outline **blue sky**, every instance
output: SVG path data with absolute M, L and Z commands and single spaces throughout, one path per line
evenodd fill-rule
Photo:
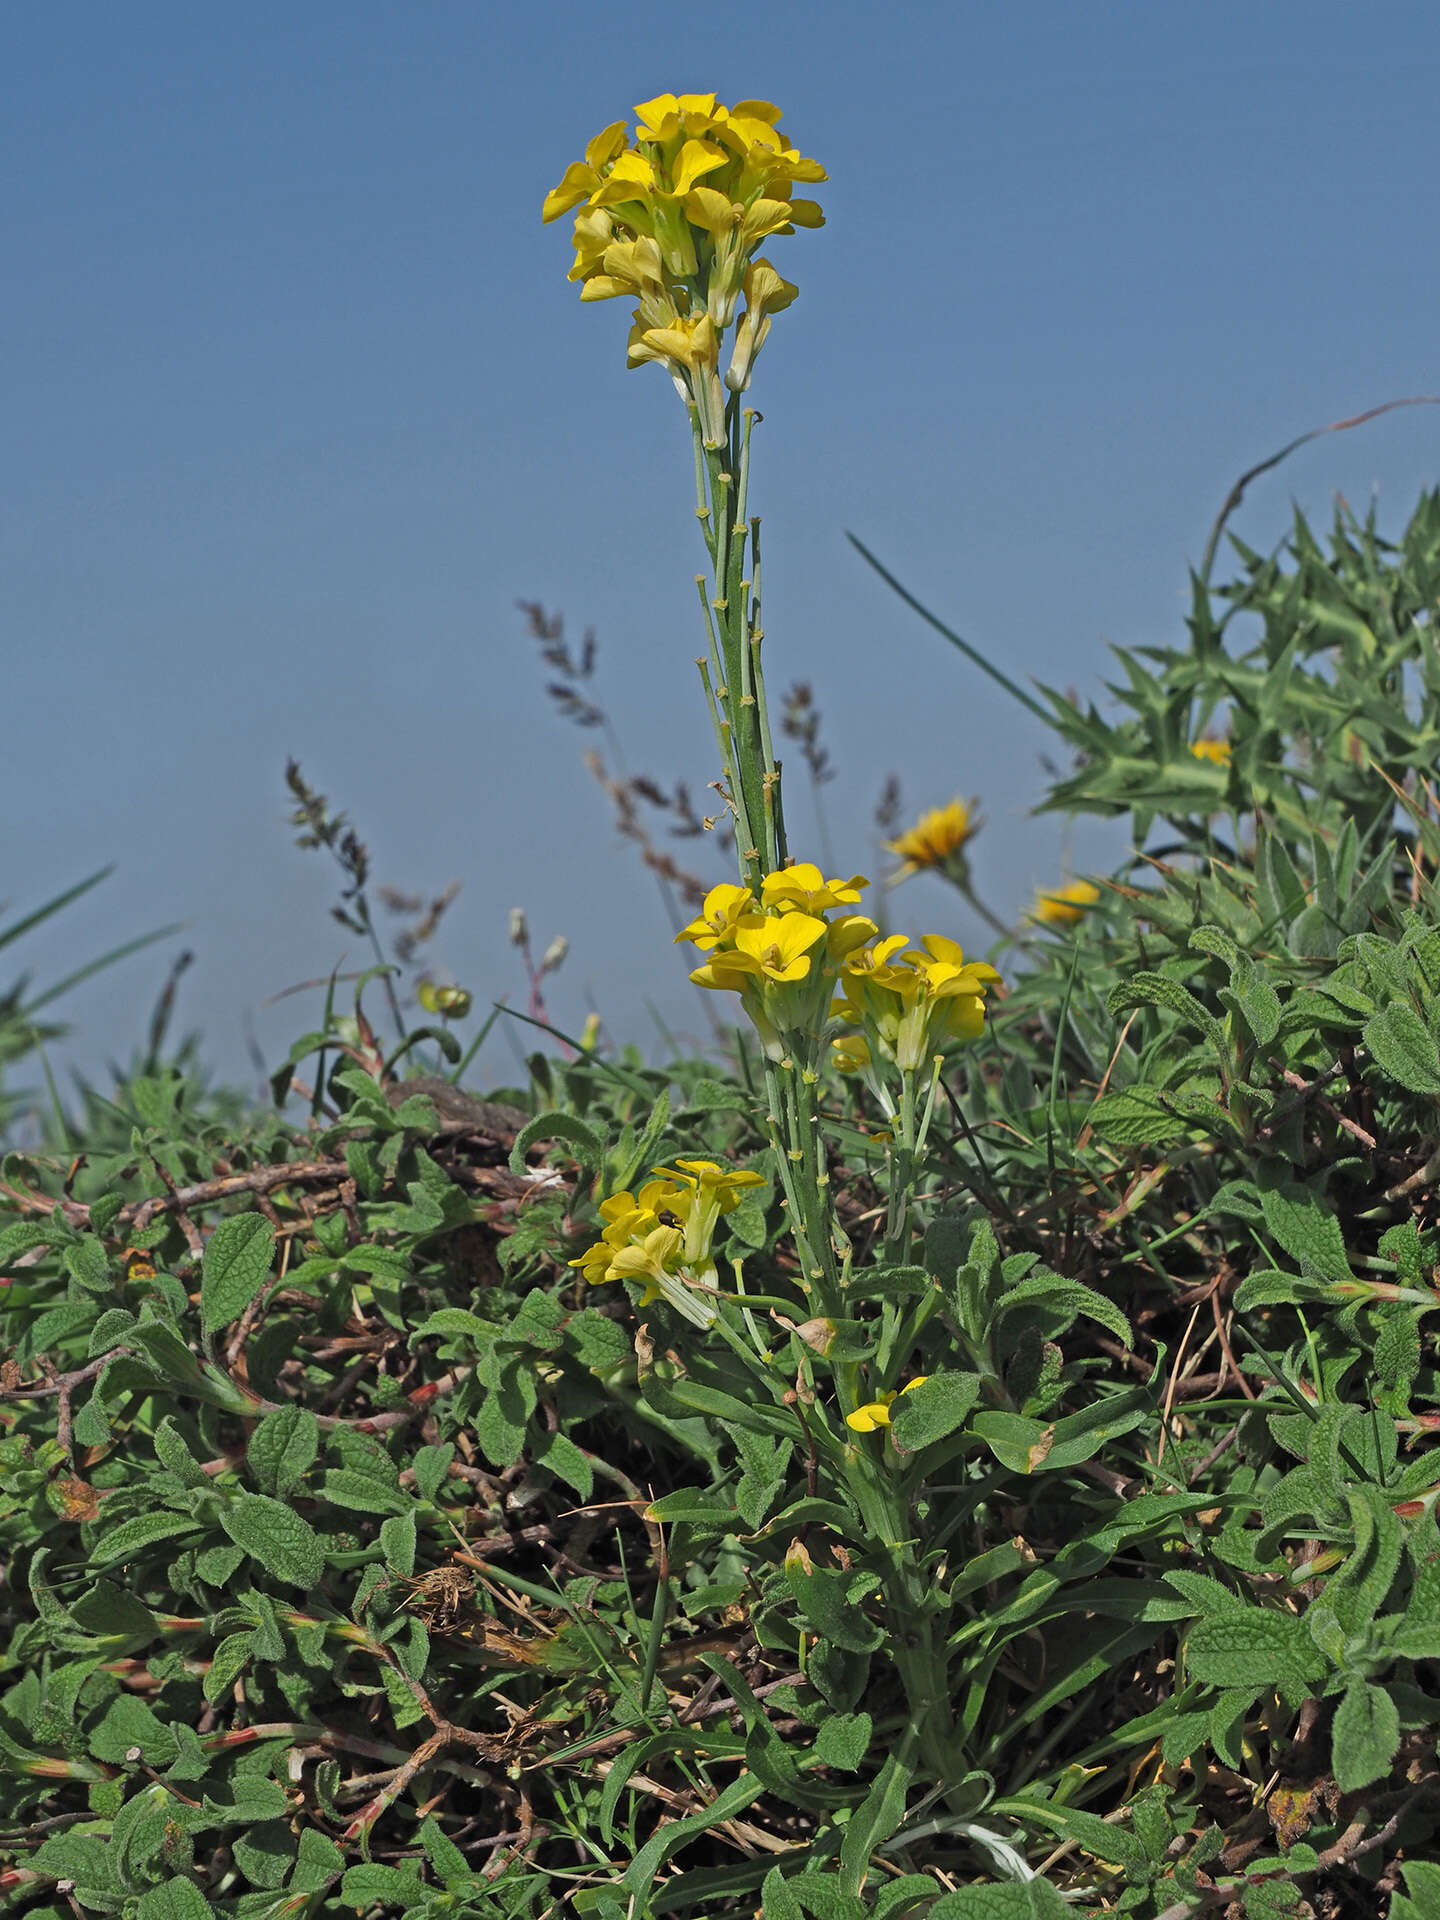
M 504 933 L 512 905 L 572 944 L 551 1003 L 561 1025 L 598 1006 L 616 1036 L 652 1042 L 651 1005 L 683 1031 L 700 1026 L 658 897 L 618 839 L 572 733 L 551 712 L 515 600 L 535 597 L 598 633 L 601 687 L 631 767 L 703 789 L 714 760 L 694 682 L 696 541 L 685 417 L 662 374 L 625 371 L 622 304 L 582 307 L 567 282 L 566 224 L 541 228 L 538 201 L 595 130 L 662 89 L 774 98 L 795 143 L 827 164 L 827 228 L 772 243 L 801 300 L 777 320 L 752 395 L 765 414 L 751 495 L 765 516 L 770 683 L 814 682 L 839 778 L 827 791 L 838 864 L 873 868 L 871 810 L 886 772 L 899 773 L 910 810 L 979 794 L 989 823 L 975 850 L 978 881 L 1002 912 L 1110 847 L 1030 815 L 1046 736 L 886 593 L 844 543 L 849 527 L 1009 673 L 1097 690 L 1110 643 L 1174 639 L 1209 523 L 1235 474 L 1303 430 L 1400 394 L 1440 391 L 1433 139 L 1440 41 L 1430 5 L 1228 4 L 730 5 L 718 12 L 318 0 L 224 10 L 138 0 L 122 9 L 80 1 L 11 15 L 0 78 L 7 290 L 0 317 L 6 395 L 0 537 L 5 612 L 2 898 L 17 912 L 110 860 L 117 875 L 23 951 L 42 979 L 152 924 L 186 921 L 182 1012 L 223 1072 L 247 1075 L 246 1031 L 273 1061 L 315 1008 L 280 991 L 362 955 L 330 918 L 331 873 L 291 843 L 282 773 L 288 755 L 355 820 L 382 882 L 424 893 L 463 881 L 435 957 L 484 1002 L 521 986 Z M 1397 527 L 1440 464 L 1440 410 L 1417 409 L 1316 444 L 1257 485 L 1235 526 L 1257 546 L 1281 536 L 1294 498 L 1323 523 L 1335 489 Z M 135 958 L 73 997 L 74 1058 L 92 1067 L 139 1039 L 165 951 Z M 917 880 L 895 901 L 900 924 L 980 936 L 939 883 Z M 478 1077 L 512 1076 L 513 1050 L 496 1036 Z M 791 843 L 813 836 L 797 782 Z

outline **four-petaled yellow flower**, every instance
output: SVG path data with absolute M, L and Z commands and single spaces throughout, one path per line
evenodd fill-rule
M 856 874 L 845 880 L 835 879 L 825 880 L 819 867 L 810 862 L 794 863 L 765 877 L 762 883 L 762 904 L 768 910 L 788 911 L 795 907 L 812 914 L 858 903 L 862 890 L 870 884 L 864 876 Z
M 1100 889 L 1090 882 L 1081 880 L 1039 895 L 1029 917 L 1042 925 L 1067 926 L 1080 921 L 1088 910 L 1100 899 Z
M 916 1376 L 897 1392 L 891 1391 L 881 1393 L 876 1400 L 858 1407 L 846 1417 L 846 1425 L 858 1432 L 868 1432 L 891 1425 L 891 1406 L 901 1393 L 908 1392 L 921 1385 L 929 1376 Z
M 948 867 L 979 829 L 981 822 L 968 805 L 957 797 L 947 805 L 924 813 L 913 826 L 888 843 L 891 851 L 899 855 L 903 863 L 892 878 L 897 882 L 921 870 Z
M 753 912 L 756 903 L 750 888 L 735 884 L 721 884 L 711 889 L 707 894 L 700 914 L 675 935 L 675 943 L 687 940 L 704 951 L 729 940 L 741 918 Z
M 811 971 L 811 949 L 828 933 L 824 920 L 798 911 L 774 915 L 744 915 L 735 925 L 731 949 L 715 953 L 710 961 L 690 974 L 695 984 L 724 990 L 739 990 L 748 976 L 783 984 L 803 980 Z

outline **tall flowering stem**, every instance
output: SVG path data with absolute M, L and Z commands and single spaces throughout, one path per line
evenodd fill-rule
M 825 169 L 790 146 L 778 129 L 780 109 L 755 99 L 727 107 L 712 94 L 665 94 L 637 107 L 633 135 L 623 120 L 601 131 L 545 199 L 546 221 L 575 209 L 573 278 L 585 300 L 635 297 L 628 354 L 632 367 L 654 360 L 667 368 L 688 411 L 694 448 L 696 503 L 709 569 L 696 577 L 708 647 L 698 664 L 721 760 L 721 791 L 733 817 L 740 883 L 753 903 L 789 859 L 781 787 L 765 692 L 758 517 L 749 512 L 751 442 L 758 415 L 741 402 L 775 314 L 792 305 L 798 291 L 758 251 L 766 239 L 824 223 L 819 205 L 794 193 L 797 185 L 825 180 Z M 767 1104 L 772 1143 L 807 1285 L 828 1310 L 837 1307 L 845 1245 L 832 1211 L 816 1102 L 822 1039 L 828 1011 L 823 1002 L 810 1009 L 809 1025 L 787 1028 L 783 1044 L 765 1043 Z
M 750 511 L 751 450 L 758 415 L 743 400 L 774 315 L 791 306 L 797 292 L 758 251 L 766 239 L 823 223 L 819 207 L 793 191 L 826 175 L 779 134 L 780 110 L 763 100 L 723 106 L 713 94 L 661 95 L 598 134 L 545 200 L 546 220 L 575 212 L 572 274 L 584 300 L 633 299 L 629 364 L 660 363 L 670 374 L 691 423 L 695 499 L 708 567 L 696 577 L 707 649 L 697 664 L 721 759 L 719 787 L 735 828 L 738 877 L 709 891 L 700 913 L 677 936 L 701 955 L 691 977 L 701 987 L 736 995 L 758 1038 L 764 1063 L 768 1135 L 810 1313 L 803 1325 L 784 1318 L 802 1347 L 800 1378 L 784 1396 L 815 1463 L 842 1478 L 862 1519 L 866 1549 L 881 1572 L 899 1668 L 913 1715 L 898 1754 L 907 1768 L 918 1750 L 942 1779 L 950 1776 L 945 1644 L 936 1631 L 933 1579 L 918 1557 L 900 1462 L 883 1438 L 898 1378 L 940 1296 L 930 1293 L 906 1310 L 881 1297 L 875 1357 L 861 1360 L 838 1332 L 857 1320 L 847 1295 L 865 1291 L 832 1195 L 820 1110 L 821 1081 L 833 1070 L 863 1075 L 891 1126 L 889 1208 L 881 1258 L 904 1265 L 913 1236 L 912 1208 L 944 1052 L 981 1031 L 992 968 L 969 961 L 951 940 L 882 934 L 859 908 L 865 876 L 832 876 L 790 855 L 765 687 L 758 517 Z M 601 1204 L 602 1234 L 575 1263 L 592 1284 L 626 1283 L 729 1349 L 771 1398 L 776 1362 L 733 1257 L 736 1292 L 726 1291 L 716 1236 L 757 1175 L 683 1157 Z M 973 827 L 963 806 L 905 848 L 912 865 L 926 864 L 942 839 L 956 853 Z M 842 1425 L 816 1403 L 816 1367 L 827 1368 Z M 791 1549 L 799 1579 L 809 1560 L 799 1540 Z

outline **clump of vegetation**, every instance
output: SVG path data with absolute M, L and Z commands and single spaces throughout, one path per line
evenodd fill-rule
M 773 107 L 666 95 L 598 137 L 546 205 L 578 212 L 576 278 L 640 302 L 630 356 L 667 365 L 690 415 L 705 556 L 703 685 L 721 756 L 718 820 L 737 862 L 682 929 L 699 988 L 743 1020 L 722 1061 L 606 1054 L 592 1032 L 528 1059 L 529 1084 L 481 1100 L 463 1089 L 465 992 L 422 982 L 415 1028 L 378 954 L 394 1037 L 334 998 L 275 1078 L 276 1108 L 237 1119 L 157 1060 L 93 1115 L 83 1152 L 12 1151 L 0 1166 L 0 1520 L 9 1575 L 0 1603 L 0 1887 L 18 1913 L 162 1920 L 361 1914 L 915 1920 L 1427 1915 L 1440 1911 L 1439 1653 L 1436 1102 L 1440 1095 L 1439 494 L 1424 497 L 1398 545 L 1342 511 L 1326 546 L 1305 525 L 1221 590 L 1198 579 L 1184 644 L 1119 653 L 1118 712 L 1039 694 L 1069 760 L 1043 804 L 1128 821 L 1134 852 L 1116 874 L 1058 880 L 980 962 L 942 935 L 887 934 L 863 912 L 867 881 L 792 857 L 765 694 L 745 389 L 772 315 L 795 296 L 755 248 L 819 212 L 790 191 L 824 174 L 783 142 Z M 940 871 L 972 901 L 984 850 L 974 810 L 956 801 L 889 835 L 903 871 Z M 375 941 L 362 847 L 292 768 L 298 824 L 342 863 L 349 926 Z M 785 707 L 813 779 L 825 772 L 810 693 Z

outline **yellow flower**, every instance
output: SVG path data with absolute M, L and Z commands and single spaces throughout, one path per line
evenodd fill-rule
M 791 148 L 777 129 L 781 111 L 769 102 L 748 100 L 727 108 L 712 94 L 663 94 L 637 107 L 633 143 L 623 120 L 603 129 L 545 198 L 541 217 L 548 222 L 576 209 L 572 278 L 581 282 L 583 300 L 597 300 L 639 293 L 629 364 L 657 358 L 668 363 L 684 398 L 698 407 L 702 432 L 712 442 L 723 427 L 724 394 L 717 375 L 719 338 L 730 328 L 742 290 L 746 301 L 725 380 L 733 392 L 744 391 L 773 315 L 793 302 L 797 290 L 754 252 L 769 237 L 823 224 L 823 212 L 813 200 L 793 197 L 795 185 L 825 180 L 825 168 Z M 707 318 L 716 335 L 713 343 L 700 329 Z M 657 342 L 656 333 L 682 336 Z
M 832 1005 L 832 1014 L 861 1024 L 869 1043 L 904 1072 L 913 1072 L 951 1041 L 976 1038 L 983 1030 L 986 991 L 1000 976 L 988 963 L 966 962 L 960 945 L 941 936 L 925 936 L 919 948 L 908 948 L 906 935 L 894 935 L 847 957 L 841 973 L 842 994 Z
M 621 119 L 599 133 L 587 146 L 585 162 L 568 165 L 560 183 L 546 195 L 542 210 L 542 220 L 547 224 L 598 192 L 603 183 L 604 169 L 624 151 L 626 144 L 626 122 Z
M 870 1049 L 863 1035 L 854 1033 L 839 1035 L 831 1041 L 832 1061 L 837 1071 L 846 1075 L 863 1073 L 871 1063 Z
M 742 392 L 749 386 L 754 359 L 768 336 L 772 314 L 790 306 L 798 296 L 798 288 L 781 277 L 767 260 L 759 257 L 744 269 L 743 286 L 746 305 L 737 330 L 730 364 L 725 376 L 725 385 L 733 392 Z M 775 208 L 781 214 L 781 225 L 789 210 L 780 203 L 761 201 L 758 206 Z M 743 244 L 747 233 L 742 223 L 741 240 Z M 767 226 L 766 232 L 777 231 L 777 226 Z
M 669 364 L 673 370 L 715 370 L 718 365 L 718 339 L 714 324 L 707 312 L 694 316 L 677 316 L 669 326 L 645 328 L 640 322 L 632 333 L 628 357 L 633 365 L 649 360 L 660 360 Z
M 845 913 L 829 923 L 827 935 L 827 956 L 832 960 L 843 960 L 879 932 L 876 922 L 863 915 Z
M 767 909 L 787 912 L 794 907 L 811 914 L 857 903 L 862 890 L 870 883 L 864 876 L 856 874 L 845 880 L 823 878 L 820 868 L 812 863 L 802 862 L 793 864 L 765 877 L 762 883 L 762 903 Z
M 726 1171 L 714 1162 L 696 1159 L 677 1159 L 675 1166 L 654 1168 L 656 1175 L 677 1183 L 685 1198 L 685 1207 L 671 1206 L 677 1217 L 684 1215 L 683 1255 L 687 1263 L 696 1264 L 708 1260 L 715 1226 L 719 1218 L 732 1212 L 740 1203 L 744 1190 L 766 1184 L 763 1175 L 747 1169 Z
M 904 863 L 893 878 L 897 881 L 923 869 L 945 867 L 978 831 L 981 823 L 968 805 L 957 797 L 947 805 L 924 813 L 917 822 L 889 844 L 890 850 L 899 855 Z
M 675 943 L 690 941 L 702 950 L 708 950 L 719 944 L 728 944 L 738 921 L 755 908 L 754 896 L 748 887 L 732 884 L 719 884 L 707 893 L 701 913 L 675 936 Z
M 891 1405 L 900 1394 L 893 1392 L 882 1392 L 876 1400 L 861 1406 L 846 1416 L 846 1424 L 857 1432 L 869 1432 L 881 1427 L 888 1427 L 891 1423 Z M 929 1376 L 917 1376 L 900 1389 L 899 1393 L 907 1392 L 921 1385 Z
M 1068 926 L 1080 921 L 1088 910 L 1100 899 L 1100 889 L 1088 881 L 1076 881 L 1058 889 L 1038 896 L 1030 917 L 1039 924 L 1055 926 Z
M 1229 741 L 1223 738 L 1203 738 L 1190 744 L 1192 755 L 1198 759 L 1210 762 L 1221 767 L 1229 766 L 1231 758 L 1231 746 Z
M 713 1289 L 717 1278 L 711 1244 L 717 1220 L 735 1209 L 745 1189 L 764 1184 L 763 1176 L 744 1168 L 728 1172 L 709 1160 L 678 1160 L 675 1167 L 659 1167 L 637 1193 L 624 1189 L 602 1201 L 599 1210 L 605 1225 L 599 1239 L 568 1264 L 580 1270 L 588 1285 L 628 1279 L 642 1283 L 641 1306 L 661 1297 L 696 1326 L 709 1327 L 717 1316 L 714 1303 L 695 1290 Z
M 783 984 L 805 979 L 811 971 L 810 951 L 827 932 L 825 921 L 797 910 L 777 915 L 746 915 L 735 924 L 733 949 L 717 952 L 711 961 L 693 971 L 690 977 L 695 984 L 720 990 L 741 990 L 748 976 Z

